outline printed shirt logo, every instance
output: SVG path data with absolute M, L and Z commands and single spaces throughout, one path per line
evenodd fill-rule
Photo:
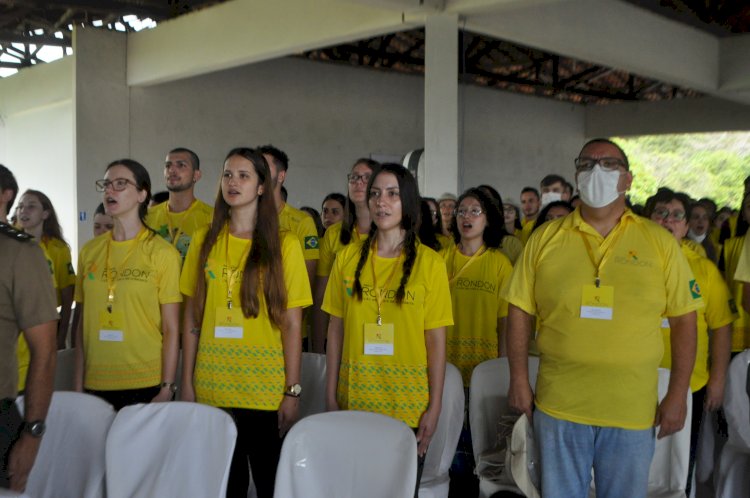
M 693 299 L 698 299 L 702 297 L 701 291 L 699 286 L 696 280 L 691 280 L 689 284 L 691 293 Z
M 351 278 L 344 278 L 344 284 L 346 292 L 346 294 L 350 297 L 354 296 L 353 295 L 353 279 Z
M 97 265 L 94 263 L 92 263 L 89 268 L 89 273 L 88 271 L 87 275 L 90 280 L 95 280 L 95 275 L 94 275 L 97 270 Z
M 309 237 L 305 237 L 304 241 L 305 249 L 314 249 L 318 248 L 318 238 L 315 236 L 307 236 Z
M 629 251 L 628 252 L 628 258 L 632 260 L 633 261 L 638 261 L 638 259 L 636 251 L 632 250 L 631 250 Z

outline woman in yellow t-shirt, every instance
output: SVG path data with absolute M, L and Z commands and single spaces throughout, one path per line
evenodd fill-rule
M 326 404 L 329 410 L 348 409 L 378 412 L 402 420 L 416 431 L 419 457 L 423 458 L 436 427 L 441 407 L 445 365 L 445 327 L 453 324 L 445 264 L 437 253 L 419 242 L 417 235 L 420 213 L 420 198 L 415 179 L 405 168 L 396 164 L 386 164 L 369 179 L 367 193 L 368 203 L 374 226 L 366 240 L 346 247 L 337 256 L 329 280 L 322 309 L 331 315 L 328 332 Z
M 80 251 L 75 296 L 82 317 L 76 328 L 76 388 L 99 396 L 118 409 L 131 404 L 171 400 L 176 389 L 175 379 L 179 345 L 179 307 L 182 299 L 179 289 L 180 257 L 177 251 L 145 225 L 144 221 L 150 196 L 151 183 L 148 173 L 142 165 L 130 159 L 121 159 L 108 164 L 103 180 L 96 181 L 97 190 L 101 192 L 106 211 L 114 220 L 114 229 L 88 242 Z
M 320 309 L 330 273 L 337 254 L 340 250 L 352 242 L 363 240 L 371 230 L 371 220 L 367 202 L 366 190 L 369 179 L 379 168 L 379 163 L 371 159 L 361 158 L 356 161 L 347 177 L 348 189 L 348 195 L 345 203 L 343 220 L 328 227 L 320 245 L 319 257 L 313 289 L 314 297 L 312 351 L 316 353 L 324 353 L 328 321 L 328 315 Z
M 42 248 L 50 267 L 50 271 L 54 278 L 55 287 L 57 291 L 57 300 L 60 307 L 60 320 L 58 325 L 57 342 L 58 349 L 65 349 L 68 334 L 75 282 L 75 274 L 72 262 L 70 248 L 64 239 L 57 215 L 49 198 L 42 192 L 35 190 L 28 190 L 21 196 L 16 210 L 19 226 L 26 232 L 34 236 Z
M 512 264 L 514 264 L 523 251 L 524 243 L 521 239 L 513 235 L 513 232 L 508 232 L 503 221 L 494 229 L 498 232 L 501 242 L 498 248 L 503 254 L 505 254 Z M 495 204 L 498 210 L 502 213 L 504 204 L 501 196 L 495 188 L 489 185 L 484 184 L 476 187 L 486 194 Z M 453 233 L 455 238 L 457 232 L 454 229 Z
M 238 430 L 237 441 L 229 476 L 227 496 L 246 496 L 249 483 L 248 458 L 259 498 L 273 497 L 275 476 L 283 436 L 298 417 L 298 399 L 300 395 L 301 333 L 302 308 L 312 303 L 303 254 L 297 239 L 287 231 L 279 232 L 278 219 L 269 167 L 262 154 L 248 147 L 231 150 L 225 160 L 211 225 L 195 234 L 185 259 L 181 281 L 181 290 L 187 297 L 184 309 L 182 399 L 224 408 L 233 416 Z
M 750 347 L 750 315 L 743 304 L 746 291 L 750 285 L 744 282 L 735 279 L 735 274 L 741 258 L 746 250 L 747 235 L 750 216 L 750 193 L 746 193 L 743 198 L 736 228 L 736 236 L 724 241 L 719 262 L 719 269 L 723 272 L 725 280 L 731 290 L 739 315 L 733 326 L 732 343 L 731 348 L 733 355 Z
M 499 250 L 502 240 L 502 233 L 498 228 L 503 222 L 503 216 L 496 203 L 480 188 L 468 189 L 459 199 L 454 230 L 457 244 L 440 253 L 446 262 L 449 279 L 455 326 L 447 328 L 447 359 L 460 369 L 465 387 L 468 387 L 473 369 L 481 362 L 501 356 L 504 351 L 504 332 L 507 303 L 499 295 L 512 270 L 512 262 Z

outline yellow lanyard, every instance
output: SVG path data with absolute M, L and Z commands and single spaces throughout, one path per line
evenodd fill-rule
M 230 261 L 229 254 L 230 238 L 229 234 L 230 230 L 228 224 L 225 228 L 226 257 L 225 262 L 227 269 L 227 308 L 232 309 L 233 288 L 236 282 L 238 276 L 241 272 L 241 266 L 248 256 L 252 243 L 250 239 L 241 255 L 237 265 L 233 271 Z
M 601 269 L 612 252 L 614 250 L 615 244 L 622 232 L 621 228 L 613 237 L 611 243 L 600 259 L 599 263 L 596 262 L 592 247 L 586 235 L 582 231 L 578 231 L 584 242 L 590 260 L 595 269 L 595 286 L 598 288 L 601 282 L 600 277 Z
M 463 266 L 454 274 L 452 273 L 449 278 L 449 285 L 453 286 L 460 276 L 467 270 L 469 266 L 475 262 L 477 258 L 486 252 L 486 248 L 483 244 L 479 250 L 475 252 Z M 458 252 L 458 245 L 454 249 L 451 260 L 451 265 L 450 269 L 453 273 L 455 266 L 455 259 Z
M 377 324 L 382 326 L 382 304 L 384 300 L 384 296 L 378 288 L 377 284 L 375 266 L 375 258 L 377 254 L 377 240 L 373 245 L 373 252 L 371 256 L 371 265 L 373 280 L 373 285 L 375 293 L 377 305 Z M 389 276 L 388 277 L 382 290 L 386 292 L 397 270 L 400 266 L 402 256 L 401 252 Z
M 107 311 L 111 314 L 113 306 L 115 294 L 116 281 L 110 269 L 112 237 L 111 232 L 107 242 L 107 248 L 105 266 L 105 272 L 108 290 L 108 298 Z M 139 245 L 140 238 L 144 232 L 145 228 L 142 227 L 141 229 L 133 240 L 134 241 L 128 250 L 124 258 L 119 265 L 114 267 L 114 273 L 119 276 L 120 273 L 120 267 L 125 265 L 125 264 Z

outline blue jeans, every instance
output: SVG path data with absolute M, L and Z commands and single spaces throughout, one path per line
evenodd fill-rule
M 541 472 L 541 490 L 543 498 L 586 498 L 589 491 L 592 467 L 594 471 L 597 498 L 646 498 L 649 472 L 655 444 L 654 429 L 634 430 L 584 425 L 553 418 L 537 409 L 533 415 L 535 440 L 538 446 Z

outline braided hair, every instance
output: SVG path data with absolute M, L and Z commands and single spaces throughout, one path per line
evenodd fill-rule
M 420 203 L 421 199 L 416 181 L 411 173 L 400 164 L 388 163 L 381 165 L 379 171 L 373 173 L 367 187 L 368 204 L 371 198 L 370 192 L 375 179 L 381 174 L 388 173 L 395 176 L 398 183 L 401 202 L 401 218 L 400 227 L 406 231 L 402 246 L 405 256 L 402 268 L 403 273 L 396 293 L 395 300 L 397 304 L 401 305 L 406 294 L 406 286 L 410 277 L 417 257 L 418 239 L 418 233 L 421 222 Z M 363 290 L 360 280 L 361 274 L 371 249 L 376 241 L 377 227 L 373 222 L 367 238 L 362 246 L 354 277 L 353 291 L 358 300 L 362 300 Z

